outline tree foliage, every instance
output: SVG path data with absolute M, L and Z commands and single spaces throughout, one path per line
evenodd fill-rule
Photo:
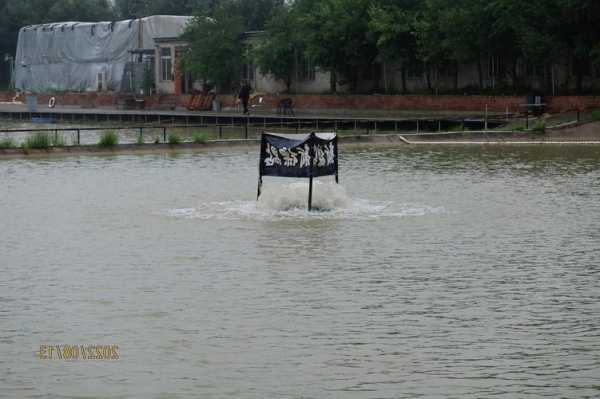
M 0 0 L 0 51 L 14 53 L 17 30 L 25 25 L 67 20 L 76 21 L 112 20 L 162 14 L 197 16 L 186 34 L 192 44 L 193 56 L 188 57 L 186 65 L 202 76 L 222 83 L 238 78 L 246 51 L 243 47 L 244 32 L 266 30 L 262 42 L 254 48 L 252 56 L 262 70 L 289 84 L 298 58 L 307 58 L 332 75 L 331 88 L 335 92 L 338 82 L 348 83 L 352 90 L 358 90 L 359 79 L 376 66 L 392 64 L 398 65 L 402 73 L 402 87 L 406 92 L 406 72 L 412 65 L 422 65 L 431 89 L 436 85 L 434 77 L 440 69 L 454 69 L 457 80 L 459 66 L 467 64 L 476 66 L 479 92 L 511 81 L 514 91 L 524 84 L 523 65 L 535 70 L 536 78 L 541 79 L 545 92 L 554 92 L 562 86 L 576 88 L 576 93 L 584 90 L 584 82 L 594 76 L 593 66 L 600 69 L 600 0 L 416 0 L 180 0 L 22 0 L 16 1 Z M 559 81 L 555 76 L 558 69 L 570 72 Z
M 302 54 L 303 48 L 302 41 L 300 37 L 296 19 L 289 7 L 282 6 L 277 10 L 266 24 L 265 28 L 265 32 L 262 37 L 253 49 L 253 59 L 263 74 L 270 74 L 275 78 L 285 82 L 287 91 L 289 92 L 299 54 Z
M 193 23 L 188 26 L 183 36 L 190 42 L 190 51 L 185 55 L 183 67 L 198 77 L 211 82 L 225 89 L 229 88 L 234 80 L 239 74 L 243 60 L 243 47 L 241 38 L 244 32 L 244 25 L 241 16 L 231 13 L 227 4 L 221 4 L 209 13 L 202 12 L 194 16 Z
M 295 3 L 298 8 L 299 24 L 302 28 L 302 34 L 304 38 L 306 55 L 323 69 L 331 73 L 331 91 L 336 93 L 338 79 L 348 82 L 352 89 L 356 89 L 359 77 L 370 66 L 377 55 L 376 41 L 368 28 L 368 12 L 371 1 L 367 0 L 299 0 Z

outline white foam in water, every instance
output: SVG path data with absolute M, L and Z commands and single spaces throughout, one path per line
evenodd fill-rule
M 309 185 L 307 181 L 282 185 L 270 185 L 264 188 L 258 202 L 258 207 L 270 210 L 286 211 L 294 209 L 307 209 Z M 343 187 L 338 184 L 330 184 L 318 182 L 313 182 L 312 204 L 313 210 L 327 211 L 343 209 L 350 207 L 352 202 L 350 198 Z
M 307 207 L 308 182 L 295 182 L 290 184 L 276 185 L 270 185 L 263 190 L 259 201 L 228 201 L 203 203 L 194 208 L 184 208 L 168 209 L 163 212 L 168 216 L 183 219 L 211 219 L 234 220 L 245 219 L 267 221 L 293 218 L 338 219 L 366 219 L 386 217 L 419 217 L 446 213 L 445 208 L 422 205 L 408 204 L 360 199 L 351 199 L 341 185 L 327 183 L 315 182 L 313 186 L 313 212 L 308 212 Z

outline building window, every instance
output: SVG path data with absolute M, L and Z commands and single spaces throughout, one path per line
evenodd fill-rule
M 164 47 L 160 49 L 161 73 L 161 80 L 166 81 L 172 81 L 173 79 L 172 62 L 171 47 Z

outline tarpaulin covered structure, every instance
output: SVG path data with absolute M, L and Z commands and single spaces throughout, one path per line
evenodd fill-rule
M 317 133 L 313 132 L 308 134 L 282 134 L 262 133 L 259 166 L 259 177 L 257 199 L 261 194 L 262 181 L 263 176 L 270 176 L 304 178 L 309 178 L 309 186 L 308 209 L 311 210 L 312 204 L 312 178 L 322 176 L 335 175 L 335 181 L 338 182 L 338 157 L 337 134 L 331 132 Z
M 152 16 L 139 19 L 110 22 L 66 22 L 27 26 L 19 30 L 15 64 L 15 85 L 16 89 L 38 92 L 53 90 L 96 91 L 101 78 L 103 89 L 118 91 L 121 87 L 125 66 L 130 59 L 130 50 L 154 49 L 155 45 L 154 39 L 162 37 L 176 37 L 181 34 L 192 17 L 184 16 Z

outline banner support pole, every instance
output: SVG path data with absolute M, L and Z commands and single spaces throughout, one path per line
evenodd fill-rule
M 262 176 L 259 176 L 257 191 L 257 201 L 258 201 L 261 194 L 262 178 Z
M 309 147 L 310 164 L 309 165 L 309 180 L 308 203 L 308 211 L 312 211 L 312 202 L 313 180 L 313 171 L 314 153 L 314 149 Z M 308 142 L 312 146 L 312 140 L 315 136 L 315 132 L 311 132 L 310 135 Z
M 265 149 L 265 145 L 264 130 L 261 135 L 260 155 L 259 156 L 259 175 L 258 179 L 257 196 L 257 201 L 258 201 L 261 194 L 262 178 L 262 154 Z
M 312 200 L 313 178 L 311 175 L 309 178 L 309 184 L 308 203 L 308 211 L 311 211 L 312 209 Z
M 339 174 L 338 165 L 339 167 L 338 160 L 338 140 L 337 135 L 336 133 L 335 140 L 335 150 L 334 154 L 335 160 L 335 180 L 336 184 L 339 184 Z

